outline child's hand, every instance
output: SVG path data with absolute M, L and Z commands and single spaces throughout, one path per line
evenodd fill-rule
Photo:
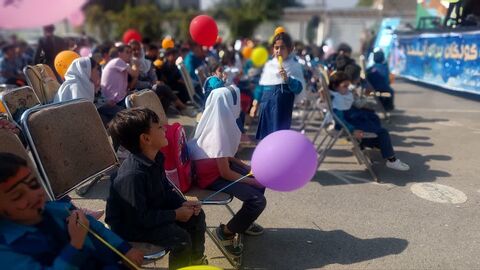
M 187 222 L 191 217 L 194 213 L 194 211 L 193 207 L 186 205 L 184 205 L 179 208 L 175 210 L 176 216 L 176 220 L 182 222 Z
M 138 266 L 141 266 L 143 262 L 143 256 L 144 256 L 143 252 L 137 249 L 133 248 L 131 248 L 125 255 L 125 256 Z
M 68 231 L 70 238 L 70 244 L 77 249 L 82 249 L 86 236 L 88 233 L 87 229 L 83 228 L 79 223 L 81 223 L 87 227 L 88 229 L 89 225 L 89 222 L 84 213 L 78 210 L 74 210 L 71 214 L 67 219 L 68 227 Z
M 197 201 L 187 201 L 182 204 L 184 206 L 188 206 L 192 208 L 194 212 L 193 211 L 193 215 L 198 216 L 200 214 L 202 207 L 201 202 Z
M 282 67 L 281 66 L 279 73 L 281 76 L 284 82 L 286 82 L 288 80 L 288 76 L 286 70 Z
M 356 139 L 361 140 L 363 138 L 364 132 L 361 130 L 354 130 L 353 135 Z
M 254 118 L 256 116 L 258 108 L 258 104 L 257 103 L 253 103 L 253 104 L 250 110 L 249 115 L 250 117 Z

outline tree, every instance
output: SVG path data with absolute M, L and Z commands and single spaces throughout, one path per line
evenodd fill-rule
M 254 0 L 223 0 L 216 8 L 213 12 L 215 18 L 225 19 L 229 26 L 230 32 L 233 38 L 243 38 L 252 36 L 257 26 L 263 22 L 269 20 L 276 20 L 280 18 L 283 13 L 283 7 L 298 5 L 295 0 L 264 0 L 260 1 Z
M 100 40 L 108 40 L 112 39 L 119 40 L 127 29 L 132 28 L 136 29 L 145 37 L 149 37 L 154 39 L 162 37 L 162 31 L 161 27 L 162 21 L 162 15 L 157 5 L 151 4 L 132 6 L 128 4 L 124 5 L 119 11 L 115 11 L 120 7 L 115 6 L 115 9 L 106 8 L 99 4 L 91 4 L 86 9 L 86 19 L 87 25 L 91 31 L 98 34 Z
M 372 0 L 358 0 L 357 5 L 359 7 L 370 7 L 372 6 L 374 1 Z

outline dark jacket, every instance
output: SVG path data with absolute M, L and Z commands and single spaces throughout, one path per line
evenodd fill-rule
M 111 186 L 106 211 L 106 222 L 110 225 L 112 230 L 127 240 L 134 241 L 142 237 L 154 228 L 158 228 L 175 222 L 176 215 L 174 210 L 180 207 L 185 200 L 175 189 L 167 179 L 164 170 L 164 156 L 159 152 L 153 162 L 142 154 L 136 155 L 130 154 L 120 167 L 118 173 Z

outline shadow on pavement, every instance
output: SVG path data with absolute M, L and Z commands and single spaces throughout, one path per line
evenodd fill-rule
M 283 228 L 279 229 L 267 229 L 265 234 L 259 237 L 248 237 L 244 257 L 244 269 L 315 269 L 332 264 L 338 264 L 347 265 L 395 254 L 399 254 L 407 248 L 408 244 L 407 240 L 396 238 L 380 238 L 364 239 L 358 238 L 342 230 L 324 231 L 313 229 L 292 229 Z

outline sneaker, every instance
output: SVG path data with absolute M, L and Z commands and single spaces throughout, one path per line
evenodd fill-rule
M 192 259 L 191 264 L 192 265 L 196 266 L 201 265 L 207 265 L 209 264 L 208 261 L 207 257 L 205 255 L 199 259 Z
M 239 257 L 243 252 L 243 248 L 237 245 L 236 244 L 234 235 L 230 236 L 226 236 L 223 231 L 225 226 L 226 225 L 222 224 L 220 226 L 215 229 L 215 231 L 214 236 L 219 243 L 225 248 L 225 250 L 234 256 Z
M 401 171 L 408 171 L 410 169 L 409 165 L 401 161 L 399 160 L 401 159 L 397 159 L 393 162 L 387 160 L 386 165 L 389 168 Z
M 249 228 L 245 231 L 245 234 L 252 236 L 258 236 L 263 234 L 264 232 L 264 228 L 258 224 L 254 223 L 252 223 Z

